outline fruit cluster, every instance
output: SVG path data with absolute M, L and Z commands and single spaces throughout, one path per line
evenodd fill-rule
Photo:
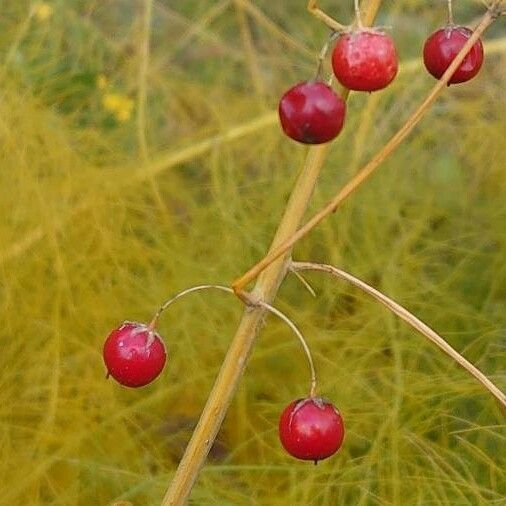
M 312 373 L 312 386 L 310 395 L 306 398 L 296 400 L 289 404 L 282 413 L 279 423 L 279 434 L 282 445 L 290 454 L 299 459 L 317 462 L 334 454 L 341 446 L 344 436 L 344 425 L 341 415 L 331 403 L 314 394 L 316 382 L 311 354 L 307 351 Z M 166 349 L 162 339 L 155 329 L 159 315 L 172 301 L 189 292 L 203 287 L 195 287 L 182 292 L 165 304 L 149 325 L 135 322 L 125 322 L 110 333 L 105 342 L 103 350 L 103 357 L 107 370 L 107 377 L 111 376 L 123 386 L 135 388 L 144 386 L 155 380 L 161 374 L 166 362 Z M 296 332 L 307 350 L 307 346 L 301 334 Z M 278 311 L 264 303 L 268 307 L 279 315 Z
M 334 75 L 340 84 L 348 90 L 372 92 L 385 88 L 393 81 L 398 71 L 398 58 L 393 39 L 385 32 L 375 29 L 361 28 L 344 32 L 338 36 L 332 55 L 332 67 Z M 346 102 L 327 84 L 318 75 L 316 79 L 299 83 L 288 90 L 281 98 L 278 109 L 281 126 L 287 136 L 301 143 L 308 144 L 322 144 L 334 139 L 341 131 L 345 122 Z M 440 79 L 473 32 L 465 27 L 450 24 L 432 33 L 425 43 L 423 51 L 424 64 L 429 73 L 436 78 Z M 479 71 L 483 62 L 483 45 L 478 39 L 450 79 L 447 85 L 465 82 L 473 78 Z

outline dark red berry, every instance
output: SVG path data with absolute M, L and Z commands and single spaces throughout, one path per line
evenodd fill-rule
M 287 136 L 299 142 L 307 144 L 319 144 L 327 142 L 335 138 L 340 132 L 343 126 L 346 110 L 346 104 L 342 98 L 333 91 L 331 87 L 320 81 L 300 82 L 287 91 L 280 100 L 278 109 L 281 125 Z
M 358 31 L 344 34 L 338 38 L 332 54 L 332 65 L 335 76 L 342 85 L 350 90 L 370 92 L 383 89 L 393 81 L 398 71 L 398 58 L 393 39 L 387 34 L 374 31 Z
M 124 322 L 121 326 L 111 332 L 104 343 L 103 356 L 108 373 L 122 385 L 130 387 L 141 387 L 153 381 L 161 373 L 166 361 L 166 351 L 161 337 L 154 331 L 150 329 L 145 324 L 133 322 Z
M 331 403 L 319 398 L 310 398 L 295 400 L 285 408 L 280 418 L 279 425 L 279 434 L 282 445 L 288 453 L 297 458 L 304 460 L 318 461 L 331 456 L 340 448 L 344 437 L 344 426 L 342 418 L 338 411 Z
M 446 70 L 472 34 L 472 31 L 465 27 L 455 26 L 448 26 L 448 27 L 440 29 L 435 32 L 426 40 L 423 51 L 424 63 L 429 73 L 436 78 L 440 79 Z M 465 82 L 476 76 L 482 66 L 484 55 L 482 41 L 478 39 L 448 82 L 448 84 L 453 84 Z

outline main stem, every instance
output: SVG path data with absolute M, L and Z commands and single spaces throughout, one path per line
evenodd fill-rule
M 187 500 L 201 468 L 215 439 L 245 368 L 247 360 L 260 329 L 266 309 L 262 307 L 248 308 L 244 313 L 203 411 L 169 488 L 164 497 L 162 506 L 183 505 Z M 329 145 L 326 144 L 310 148 L 303 168 L 298 178 L 270 248 L 271 252 L 293 235 L 299 227 L 311 198 L 322 166 L 327 156 Z M 288 250 L 259 275 L 254 291 L 254 296 L 268 303 L 272 302 L 287 271 L 290 254 Z M 382 0 L 369 0 L 365 9 L 363 19 L 366 24 L 371 25 L 380 6 Z

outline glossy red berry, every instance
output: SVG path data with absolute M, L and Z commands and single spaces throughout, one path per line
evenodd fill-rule
M 166 352 L 164 344 L 161 338 L 155 331 L 150 330 L 146 324 L 131 322 L 124 322 L 121 326 L 111 332 L 105 342 L 103 350 L 103 358 L 109 375 L 125 386 L 132 387 L 141 387 L 151 382 L 161 373 L 166 361 Z
M 333 91 L 331 87 L 320 81 L 300 82 L 287 91 L 280 100 L 278 109 L 281 125 L 287 136 L 299 142 L 307 144 L 319 144 L 327 142 L 335 138 L 340 132 L 343 126 L 346 112 L 346 105 L 343 99 Z
M 279 436 L 282 444 L 288 453 L 299 459 L 317 461 L 330 457 L 341 447 L 344 436 L 344 425 L 341 415 L 331 403 L 319 398 L 312 397 L 294 401 L 285 408 L 280 418 L 279 425 Z
M 465 27 L 453 26 L 448 26 L 435 32 L 426 40 L 423 51 L 423 55 L 424 63 L 429 73 L 439 80 L 441 77 L 472 34 L 472 31 Z M 478 39 L 448 82 L 448 84 L 453 84 L 465 82 L 476 76 L 482 66 L 484 55 L 482 42 Z
M 370 92 L 383 89 L 393 81 L 398 71 L 398 58 L 393 39 L 385 33 L 373 31 L 358 31 L 344 34 L 338 38 L 332 54 L 332 65 L 335 76 L 342 85 L 350 90 Z

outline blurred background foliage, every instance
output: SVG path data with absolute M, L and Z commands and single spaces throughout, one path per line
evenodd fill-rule
M 224 294 L 196 294 L 175 305 L 160 322 L 170 355 L 165 372 L 151 387 L 129 391 L 106 379 L 100 349 L 108 331 L 125 319 L 147 321 L 160 302 L 184 287 L 205 282 L 227 283 L 263 256 L 308 149 L 283 138 L 274 112 L 280 95 L 289 85 L 314 75 L 315 58 L 328 32 L 306 12 L 305 1 L 232 0 L 138 1 L 55 0 L 39 3 L 3 0 L 0 21 L 0 251 L 0 449 L 0 504 L 109 504 L 122 498 L 136 505 L 158 504 L 189 438 L 242 312 L 239 302 Z M 192 496 L 193 504 L 397 504 L 503 504 L 506 492 L 506 428 L 504 414 L 484 389 L 441 353 L 366 296 L 335 281 L 312 275 L 315 300 L 296 279 L 287 278 L 276 304 L 300 325 L 314 352 L 322 394 L 336 402 L 345 419 L 348 437 L 339 455 L 316 466 L 290 460 L 277 441 L 277 417 L 288 402 L 307 393 L 308 369 L 299 345 L 282 323 L 268 318 L 231 409 Z M 506 30 L 502 18 L 486 33 L 486 62 L 479 76 L 469 84 L 450 87 L 404 144 L 371 181 L 294 250 L 296 259 L 331 262 L 370 282 L 430 324 L 505 390 L 506 386 L 506 176 L 505 172 L 506 106 Z M 384 1 L 376 24 L 390 27 L 399 49 L 402 71 L 392 86 L 380 93 L 351 95 L 346 127 L 332 148 L 310 207 L 314 212 L 391 136 L 434 82 L 419 65 L 423 39 L 445 21 L 445 1 Z M 455 2 L 457 21 L 471 24 L 484 10 L 482 2 Z M 345 24 L 352 19 L 352 2 L 321 1 L 322 7 Z

